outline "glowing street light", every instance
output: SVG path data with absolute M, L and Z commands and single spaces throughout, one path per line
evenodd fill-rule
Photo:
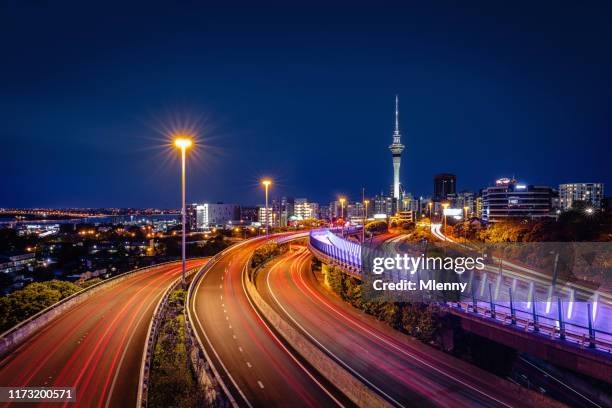
M 432 214 L 432 208 L 433 204 L 430 200 L 428 203 L 429 213 L 430 222 L 431 222 Z
M 269 188 L 271 184 L 272 183 L 270 179 L 265 179 L 261 181 L 264 186 L 265 192 L 265 212 L 266 232 L 266 240 L 268 240 L 269 234 L 269 228 L 268 207 L 268 194 Z
M 181 150 L 181 171 L 182 199 L 182 208 L 181 212 L 182 216 L 182 286 L 184 290 L 186 287 L 186 196 L 185 191 L 186 189 L 185 184 L 186 162 L 186 150 L 193 145 L 191 138 L 179 136 L 174 140 L 174 145 Z
M 447 219 L 446 211 L 444 211 L 448 208 L 449 204 L 450 203 L 442 203 L 443 210 L 444 224 L 444 233 L 446 233 Z
M 469 207 L 467 206 L 465 206 L 463 207 L 464 211 L 464 219 L 467 219 L 468 215 L 468 213 Z
M 344 222 L 344 211 L 343 213 L 344 208 L 344 204 L 346 200 L 344 197 L 340 197 L 339 200 L 339 201 L 341 205 L 341 218 Z
M 585 213 L 588 215 L 592 215 L 594 211 L 595 210 L 591 207 L 585 209 Z

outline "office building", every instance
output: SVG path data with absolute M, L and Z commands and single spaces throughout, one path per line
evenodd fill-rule
M 187 217 L 189 229 L 195 231 L 217 226 L 224 226 L 233 221 L 240 219 L 240 207 L 235 204 L 213 203 L 205 203 L 203 204 L 193 204 L 188 207 Z
M 495 185 L 482 190 L 482 219 L 489 222 L 495 222 L 510 219 L 535 219 L 549 217 L 554 215 L 552 203 L 556 193 L 552 188 L 545 186 L 537 186 L 520 184 L 514 179 L 503 178 L 496 181 Z
M 442 201 L 447 200 L 449 194 L 456 194 L 456 176 L 452 174 L 446 173 L 442 173 L 434 176 L 434 191 L 433 200 L 438 202 Z
M 296 198 L 294 204 L 294 216 L 296 220 L 313 219 L 318 218 L 319 207 L 317 203 L 310 202 L 305 198 Z
M 583 205 L 596 208 L 602 208 L 604 197 L 604 183 L 569 183 L 559 185 L 559 206 L 561 210 L 565 211 L 572 208 L 579 202 Z

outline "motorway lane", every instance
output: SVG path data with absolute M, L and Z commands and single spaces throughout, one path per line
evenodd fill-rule
M 524 406 L 524 401 L 518 400 L 510 387 L 499 386 L 499 380 L 490 374 L 421 343 L 390 328 L 386 325 L 348 305 L 322 289 L 310 269 L 310 253 L 303 248 L 296 252 L 285 255 L 258 276 L 257 287 L 264 298 L 283 316 L 341 364 L 395 406 Z
M 68 310 L 30 338 L 15 351 L 0 361 L 0 386 L 15 386 L 76 387 L 77 407 L 115 407 L 136 406 L 139 376 L 148 327 L 155 307 L 163 293 L 174 280 L 180 276 L 182 265 L 178 262 L 151 268 L 145 272 L 136 274 L 111 287 L 97 292 L 80 304 Z M 206 260 L 191 260 L 186 264 L 189 269 L 202 266 Z
M 273 406 L 294 407 L 304 406 L 317 407 L 345 406 L 350 405 L 342 395 L 298 358 L 293 357 L 294 353 L 270 330 L 251 305 L 244 289 L 242 280 L 243 270 L 249 257 L 262 240 L 251 240 L 232 248 L 213 266 L 205 273 L 204 277 L 194 282 L 194 294 L 188 305 L 198 335 L 232 395 L 240 406 L 267 407 Z

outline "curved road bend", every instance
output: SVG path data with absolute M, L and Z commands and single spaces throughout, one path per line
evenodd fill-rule
M 193 283 L 194 293 L 188 305 L 195 329 L 215 367 L 239 405 L 255 407 L 287 406 L 329 407 L 350 405 L 344 396 L 340 395 L 334 387 L 318 375 L 272 332 L 252 306 L 243 287 L 242 274 L 248 258 L 264 242 L 260 239 L 248 241 L 231 249 L 206 271 L 204 276 Z
M 257 287 L 262 296 L 284 317 L 332 357 L 395 406 L 411 407 L 416 406 L 485 406 L 489 407 L 510 406 L 523 406 L 525 401 L 518 400 L 509 387 L 500 386 L 493 375 L 443 353 L 406 336 L 345 303 L 322 288 L 310 268 L 310 253 L 302 246 L 298 250 L 284 255 L 258 276 Z
M 181 262 L 156 267 L 128 278 L 112 287 L 101 290 L 55 319 L 0 362 L 0 386 L 15 386 L 76 387 L 77 407 L 134 407 L 136 403 L 141 362 L 148 328 L 155 307 L 164 291 L 181 274 Z M 188 268 L 201 267 L 206 260 L 192 260 L 187 263 Z M 56 402 L 51 406 L 61 406 Z

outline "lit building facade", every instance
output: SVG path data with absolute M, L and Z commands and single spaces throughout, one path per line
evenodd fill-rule
M 307 219 L 314 219 L 318 218 L 319 207 L 317 203 L 310 202 L 305 198 L 296 198 L 294 204 L 294 216 L 298 219 L 302 220 Z
M 569 183 L 559 185 L 559 205 L 561 210 L 565 211 L 571 209 L 576 201 L 583 202 L 589 206 L 596 208 L 602 208 L 602 204 L 604 199 L 604 183 Z
M 553 207 L 553 200 L 556 194 L 552 188 L 545 186 L 537 186 L 520 184 L 514 179 L 503 178 L 496 181 L 495 185 L 482 190 L 482 219 L 489 222 L 493 222 L 502 221 L 508 219 L 534 219 L 554 216 Z

